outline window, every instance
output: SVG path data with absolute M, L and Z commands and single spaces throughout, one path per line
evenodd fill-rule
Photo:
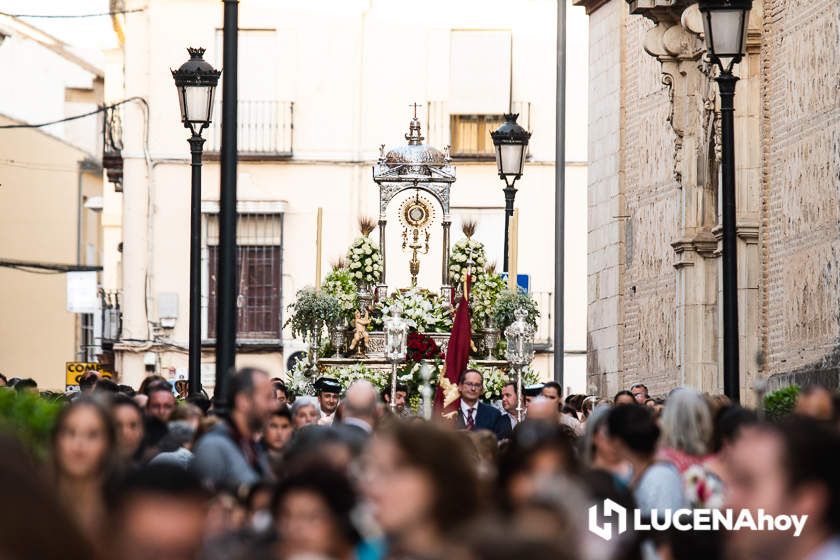
M 450 36 L 450 72 L 448 105 L 451 152 L 454 157 L 481 158 L 494 158 L 494 149 L 490 133 L 504 121 L 502 115 L 511 109 L 511 83 L 512 39 L 510 30 L 452 30 Z
M 504 122 L 503 115 L 450 115 L 451 151 L 453 157 L 484 157 L 491 158 L 495 157 L 494 147 L 490 133 Z
M 79 313 L 80 323 L 80 340 L 78 356 L 79 360 L 85 362 L 93 362 L 97 361 L 97 349 L 95 341 L 94 322 L 94 314 L 90 313 Z
M 282 339 L 282 213 L 246 213 L 240 212 L 237 225 L 237 269 L 238 289 L 237 338 L 242 341 L 274 341 Z M 214 339 L 216 335 L 217 275 L 219 254 L 218 245 L 218 220 L 216 214 L 207 214 L 205 221 L 206 256 L 205 260 L 207 301 L 206 314 L 207 338 Z
M 280 56 L 276 53 L 290 53 L 292 37 L 287 31 L 279 33 L 273 29 L 240 29 L 238 36 L 239 65 L 238 69 L 237 132 L 238 151 L 241 156 L 279 158 L 291 157 L 293 150 L 293 108 L 288 83 L 280 77 L 295 75 L 289 64 L 290 56 Z M 224 71 L 217 89 L 213 117 L 208 133 L 207 151 L 213 154 L 221 149 L 221 112 Z M 216 53 L 215 66 L 221 69 L 223 57 L 223 30 L 218 29 L 216 35 Z

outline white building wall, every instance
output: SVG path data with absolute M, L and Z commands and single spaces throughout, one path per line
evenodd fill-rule
M 13 18 L 0 15 L 0 32 L 7 34 L 0 49 L 0 67 L 9 79 L 4 87 L 0 88 L 0 112 L 15 120 L 28 123 L 39 123 L 53 121 L 95 110 L 96 102 L 71 102 L 66 99 L 66 88 L 94 89 L 97 76 L 92 67 L 83 67 L 52 49 L 47 45 L 60 46 L 57 40 Z M 68 142 L 98 158 L 99 121 L 95 116 L 83 119 L 42 127 L 43 131 Z
M 378 155 L 380 144 L 401 144 L 411 115 L 409 104 L 417 102 L 425 136 L 427 129 L 426 102 L 446 102 L 449 94 L 450 32 L 455 29 L 510 29 L 512 34 L 512 100 L 531 103 L 531 161 L 527 164 L 516 203 L 521 215 L 519 271 L 530 273 L 534 291 L 552 291 L 553 246 L 555 3 L 540 1 L 427 1 L 419 11 L 414 3 L 392 0 L 307 2 L 302 0 L 279 3 L 265 0 L 240 4 L 240 30 L 274 29 L 277 49 L 262 53 L 257 65 L 240 49 L 240 100 L 248 100 L 246 72 L 271 66 L 265 75 L 276 82 L 277 101 L 294 101 L 294 157 L 287 161 L 239 161 L 238 199 L 286 201 L 283 294 L 284 306 L 292 301 L 296 290 L 314 283 L 315 211 L 324 207 L 323 271 L 328 271 L 330 261 L 343 254 L 356 233 L 359 215 L 378 216 L 378 190 L 371 177 L 371 165 Z M 188 307 L 189 174 L 187 132 L 180 126 L 176 96 L 170 72 L 185 60 L 187 46 L 206 46 L 206 58 L 218 68 L 223 65 L 215 44 L 222 25 L 222 5 L 181 0 L 153 0 L 145 12 L 126 15 L 125 96 L 145 96 L 149 104 L 151 172 L 144 160 L 142 141 L 143 115 L 135 105 L 124 110 L 126 176 L 123 197 L 123 240 L 124 338 L 136 339 L 123 345 L 125 379 L 134 383 L 143 375 L 142 353 L 148 350 L 146 319 L 156 321 L 155 294 L 173 291 L 179 294 L 179 319 L 170 341 L 186 347 Z M 586 346 L 585 271 L 586 263 L 586 87 L 586 29 L 581 8 L 569 8 L 567 219 L 566 348 L 582 352 Z M 494 162 L 456 162 L 458 178 L 452 190 L 453 213 L 464 207 L 501 212 L 505 203 Z M 436 290 L 440 283 L 440 229 L 432 228 L 432 252 L 422 260 L 420 283 Z M 206 157 L 203 172 L 203 200 L 218 200 L 219 163 Z M 389 285 L 408 285 L 407 254 L 389 254 Z M 186 366 L 186 352 L 157 348 L 160 368 Z M 584 390 L 585 369 L 579 360 L 570 359 L 566 384 Z M 393 202 L 389 219 L 389 248 L 398 249 L 400 232 Z M 280 374 L 281 360 L 269 359 L 273 374 Z M 550 376 L 550 361 L 543 358 L 538 365 Z M 452 230 L 453 243 L 462 233 Z M 442 150 L 444 141 L 432 139 Z M 151 183 L 151 204 L 146 201 Z

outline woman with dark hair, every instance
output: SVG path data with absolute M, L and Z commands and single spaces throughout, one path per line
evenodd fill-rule
M 613 404 L 617 405 L 626 404 L 635 404 L 636 402 L 635 397 L 631 391 L 627 390 L 622 390 L 617 392 L 613 398 Z
M 580 449 L 582 462 L 587 468 L 606 472 L 613 476 L 617 484 L 627 486 L 632 477 L 632 466 L 625 460 L 621 456 L 613 445 L 607 429 L 607 421 L 611 407 L 607 405 L 598 405 L 590 414 L 587 422 L 584 436 L 580 443 Z
M 351 515 L 356 505 L 356 495 L 349 480 L 339 472 L 323 466 L 316 466 L 299 472 L 287 478 L 278 485 L 272 505 L 278 535 L 279 557 L 290 558 L 307 556 L 345 560 L 356 559 L 356 548 L 362 539 L 351 521 Z
M 4 433 L 0 433 L 0 487 L 2 491 L 2 506 L 0 510 L 0 559 L 74 560 L 89 560 L 97 558 L 95 550 L 79 529 L 76 521 L 59 502 L 42 472 L 18 441 Z
M 143 379 L 138 389 L 137 393 L 142 394 L 148 396 L 149 392 L 148 390 L 151 386 L 155 384 L 162 383 L 168 384 L 167 379 L 160 375 L 150 375 Z
M 481 510 L 479 503 L 479 484 L 474 461 L 470 459 L 464 442 L 457 434 L 430 424 L 417 422 L 403 423 L 397 422 L 385 428 L 374 437 L 365 457 L 366 468 L 364 480 L 365 492 L 373 507 L 374 516 L 386 535 L 389 558 L 437 557 L 441 554 L 452 531 L 471 521 Z
M 647 518 L 653 508 L 661 511 L 667 509 L 675 510 L 687 506 L 680 472 L 670 463 L 656 461 L 656 453 L 660 432 L 650 408 L 637 404 L 626 404 L 612 407 L 607 418 L 607 429 L 611 443 L 622 458 L 632 464 L 633 474 L 630 485 L 633 489 L 634 497 L 643 516 Z
M 101 531 L 105 524 L 104 488 L 113 473 L 117 460 L 117 446 L 115 429 L 108 412 L 96 401 L 87 397 L 80 397 L 65 407 L 58 417 L 52 440 L 52 452 L 55 485 L 59 499 L 76 520 L 91 542 L 101 542 Z
M 537 495 L 540 481 L 576 473 L 578 469 L 578 462 L 574 447 L 576 436 L 571 428 L 550 421 L 527 419 L 519 425 L 500 459 L 497 482 L 500 501 L 504 508 L 510 510 L 516 509 Z
M 111 412 L 116 429 L 117 450 L 120 459 L 124 465 L 139 464 L 142 456 L 142 446 L 145 433 L 143 412 L 140 407 L 133 399 L 126 395 L 119 394 L 114 397 L 111 406 Z
M 704 461 L 704 465 L 707 469 L 721 480 L 724 487 L 728 486 L 730 474 L 727 467 L 732 448 L 740 436 L 744 428 L 758 424 L 758 417 L 752 410 L 746 409 L 738 405 L 729 405 L 718 410 L 713 420 L 713 429 L 711 450 L 712 454 Z

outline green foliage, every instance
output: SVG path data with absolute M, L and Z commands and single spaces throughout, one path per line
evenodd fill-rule
M 299 336 L 305 338 L 320 334 L 323 327 L 337 322 L 341 319 L 343 311 L 342 306 L 338 299 L 326 293 L 317 291 L 312 288 L 305 288 L 297 292 L 295 301 L 287 307 L 291 315 L 284 325 L 291 325 L 293 338 Z
M 358 305 L 357 298 L 357 293 L 354 276 L 347 268 L 334 268 L 326 277 L 321 291 L 336 298 L 341 306 L 342 312 L 339 320 L 346 325 L 353 321 L 355 311 Z
M 779 419 L 789 414 L 793 411 L 800 389 L 797 385 L 785 387 L 769 393 L 764 397 L 764 407 L 767 417 L 771 419 Z
M 42 455 L 46 452 L 57 417 L 63 405 L 62 401 L 45 399 L 35 393 L 27 392 L 20 393 L 9 389 L 1 389 L 0 394 L 0 429 L 11 433 L 17 437 L 37 454 Z
M 493 310 L 500 295 L 505 292 L 506 284 L 504 280 L 500 275 L 493 273 L 489 273 L 483 275 L 478 278 L 471 289 L 470 298 L 470 302 L 472 325 L 473 331 L 478 331 L 485 328 L 485 321 L 489 319 L 492 321 L 493 317 Z
M 492 310 L 492 317 L 495 325 L 501 332 L 502 337 L 504 337 L 504 331 L 515 319 L 514 312 L 518 307 L 523 309 L 527 312 L 526 322 L 536 330 L 539 313 L 536 302 L 524 291 L 518 289 L 514 291 L 507 290 L 498 295 Z

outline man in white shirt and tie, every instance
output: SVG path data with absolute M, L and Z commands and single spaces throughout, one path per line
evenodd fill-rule
M 467 369 L 460 377 L 458 388 L 459 388 L 460 398 L 459 414 L 457 418 L 457 426 L 468 431 L 485 429 L 493 432 L 499 440 L 510 438 L 511 433 L 511 427 L 507 418 L 503 417 L 500 411 L 494 407 L 479 401 L 483 391 L 483 377 L 479 371 L 472 369 Z
M 503 386 L 501 394 L 502 399 L 501 401 L 502 407 L 504 411 L 503 416 L 509 420 L 512 429 L 516 428 L 517 420 L 517 414 L 516 410 L 517 406 L 517 395 L 516 384 L 512 382 L 508 382 Z

